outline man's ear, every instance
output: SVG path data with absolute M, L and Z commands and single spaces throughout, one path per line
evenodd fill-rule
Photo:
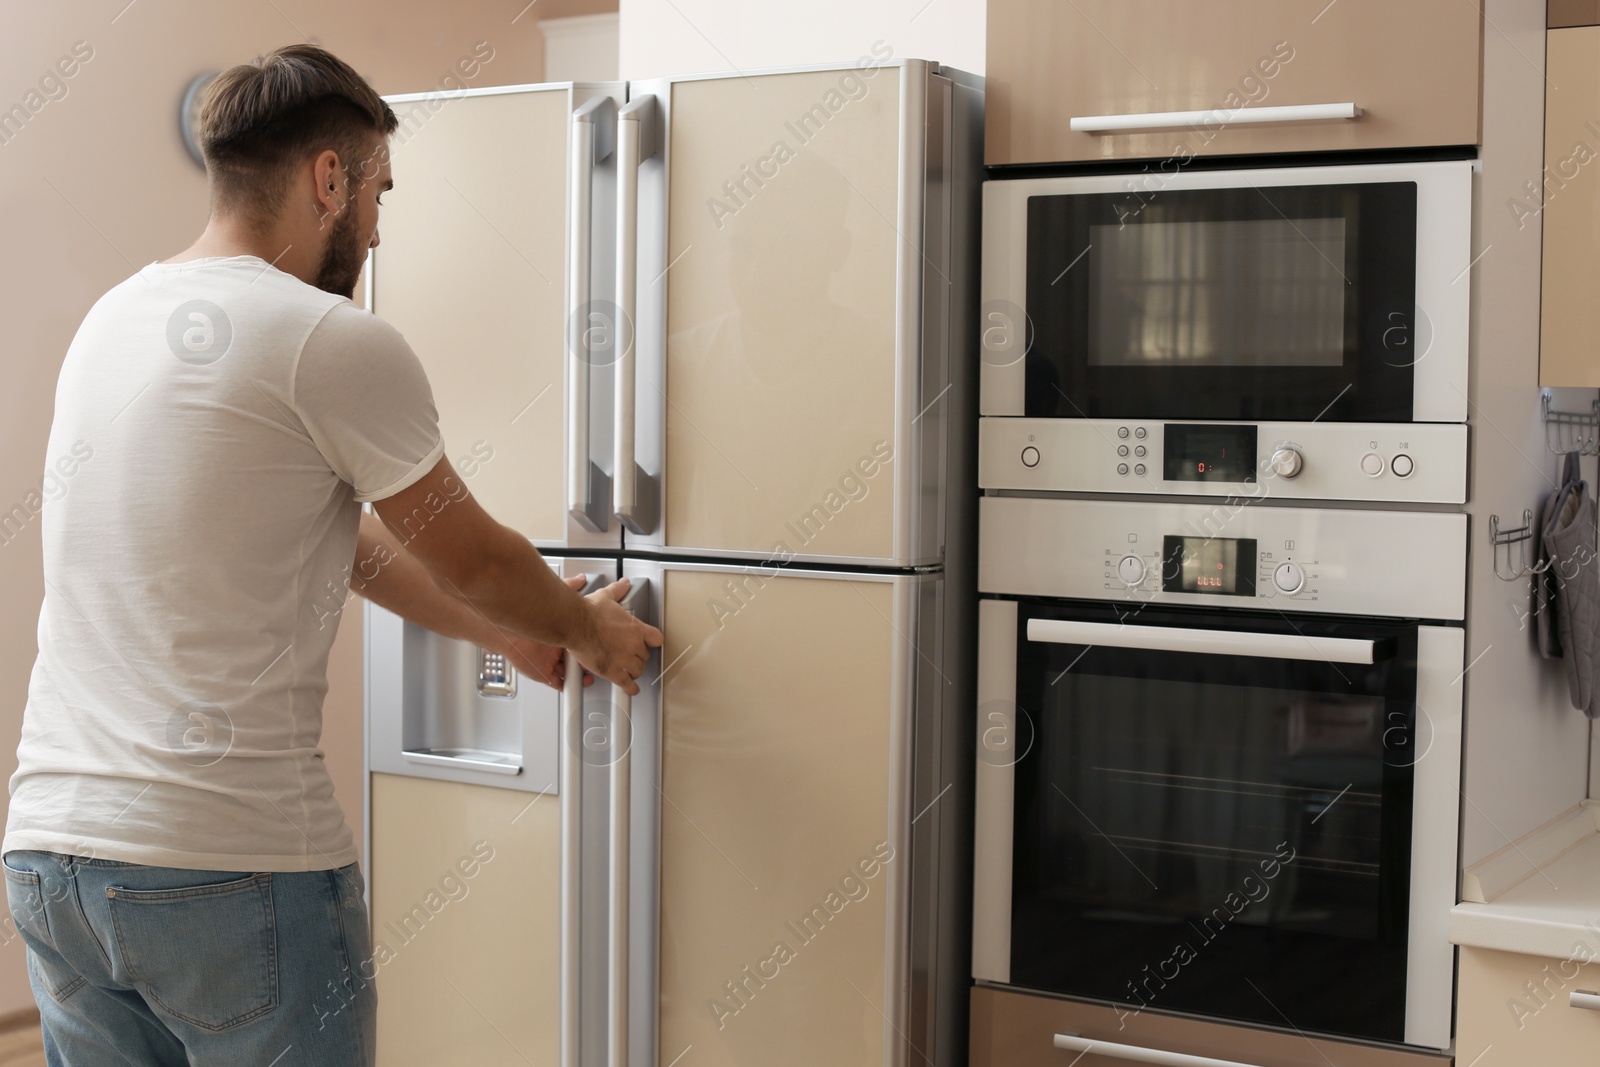
M 343 209 L 348 200 L 347 191 L 343 188 L 346 178 L 337 153 L 330 149 L 325 149 L 313 160 L 314 194 L 323 211 L 323 215 L 334 214 Z

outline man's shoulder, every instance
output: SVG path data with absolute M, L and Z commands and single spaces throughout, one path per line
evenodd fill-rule
M 379 316 L 344 299 L 330 308 L 321 316 L 307 346 L 322 345 L 347 349 L 354 346 L 372 349 L 409 351 L 409 347 L 398 330 Z

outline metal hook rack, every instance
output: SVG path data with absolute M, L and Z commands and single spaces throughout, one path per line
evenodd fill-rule
M 1499 515 L 1491 515 L 1489 521 L 1489 534 L 1491 545 L 1492 563 L 1496 577 L 1506 582 L 1515 582 L 1543 572 L 1549 567 L 1549 560 L 1541 564 L 1529 564 L 1527 545 L 1534 537 L 1532 509 L 1525 509 L 1523 513 L 1523 526 L 1501 532 Z M 1505 548 L 1504 556 L 1505 566 L 1510 573 L 1502 572 L 1500 548 Z
M 1547 449 L 1558 456 L 1574 452 L 1588 456 L 1600 455 L 1600 398 L 1596 398 L 1588 412 L 1566 412 L 1553 409 L 1550 391 L 1541 393 Z

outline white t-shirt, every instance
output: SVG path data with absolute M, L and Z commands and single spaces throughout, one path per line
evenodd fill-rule
M 149 265 L 99 299 L 82 323 L 59 374 L 40 513 L 46 588 L 3 849 L 35 849 L 161 866 L 232 871 L 302 871 L 342 867 L 358 857 L 320 749 L 327 660 L 347 593 L 362 503 L 395 494 L 427 474 L 444 452 L 431 390 L 420 362 L 396 330 L 371 314 L 248 255 Z

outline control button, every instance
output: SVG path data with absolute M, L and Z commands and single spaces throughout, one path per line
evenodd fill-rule
M 1144 455 L 1144 445 L 1135 445 L 1133 449 L 1133 455 L 1140 456 Z
M 1119 438 L 1126 439 L 1129 435 L 1129 430 L 1127 426 L 1119 427 L 1117 432 Z
M 1135 587 L 1143 581 L 1146 573 L 1146 567 L 1144 561 L 1138 556 L 1129 555 L 1124 557 L 1118 565 L 1118 576 L 1127 587 Z
M 1303 470 L 1303 455 L 1295 449 L 1286 447 L 1277 449 L 1272 455 L 1271 460 L 1272 469 L 1276 475 L 1286 478 L 1294 478 Z
M 1394 474 L 1403 478 L 1412 474 L 1414 469 L 1414 460 L 1408 455 L 1403 453 L 1395 456 L 1391 461 L 1391 469 Z
M 1021 460 L 1024 466 L 1031 468 L 1037 466 L 1040 460 L 1040 454 L 1037 448 L 1033 446 L 1027 446 L 1022 451 L 1021 456 Z
M 1141 426 L 1135 429 L 1135 437 L 1139 439 L 1144 439 L 1147 435 L 1147 429 Z
M 1304 572 L 1298 564 L 1291 562 L 1285 562 L 1277 567 L 1273 575 L 1273 582 L 1278 590 L 1291 595 L 1299 591 L 1304 586 Z
M 1146 471 L 1146 465 L 1141 463 L 1135 465 L 1134 471 L 1136 475 L 1141 476 L 1145 475 Z
M 1383 458 L 1375 452 L 1368 452 L 1361 457 L 1360 464 L 1361 470 L 1370 477 L 1377 477 L 1383 473 L 1385 466 Z
M 1129 471 L 1129 466 L 1125 463 L 1119 463 L 1117 466 L 1117 473 L 1120 475 L 1127 475 Z
M 1117 454 L 1121 457 L 1128 457 L 1129 451 L 1128 445 L 1118 445 Z

